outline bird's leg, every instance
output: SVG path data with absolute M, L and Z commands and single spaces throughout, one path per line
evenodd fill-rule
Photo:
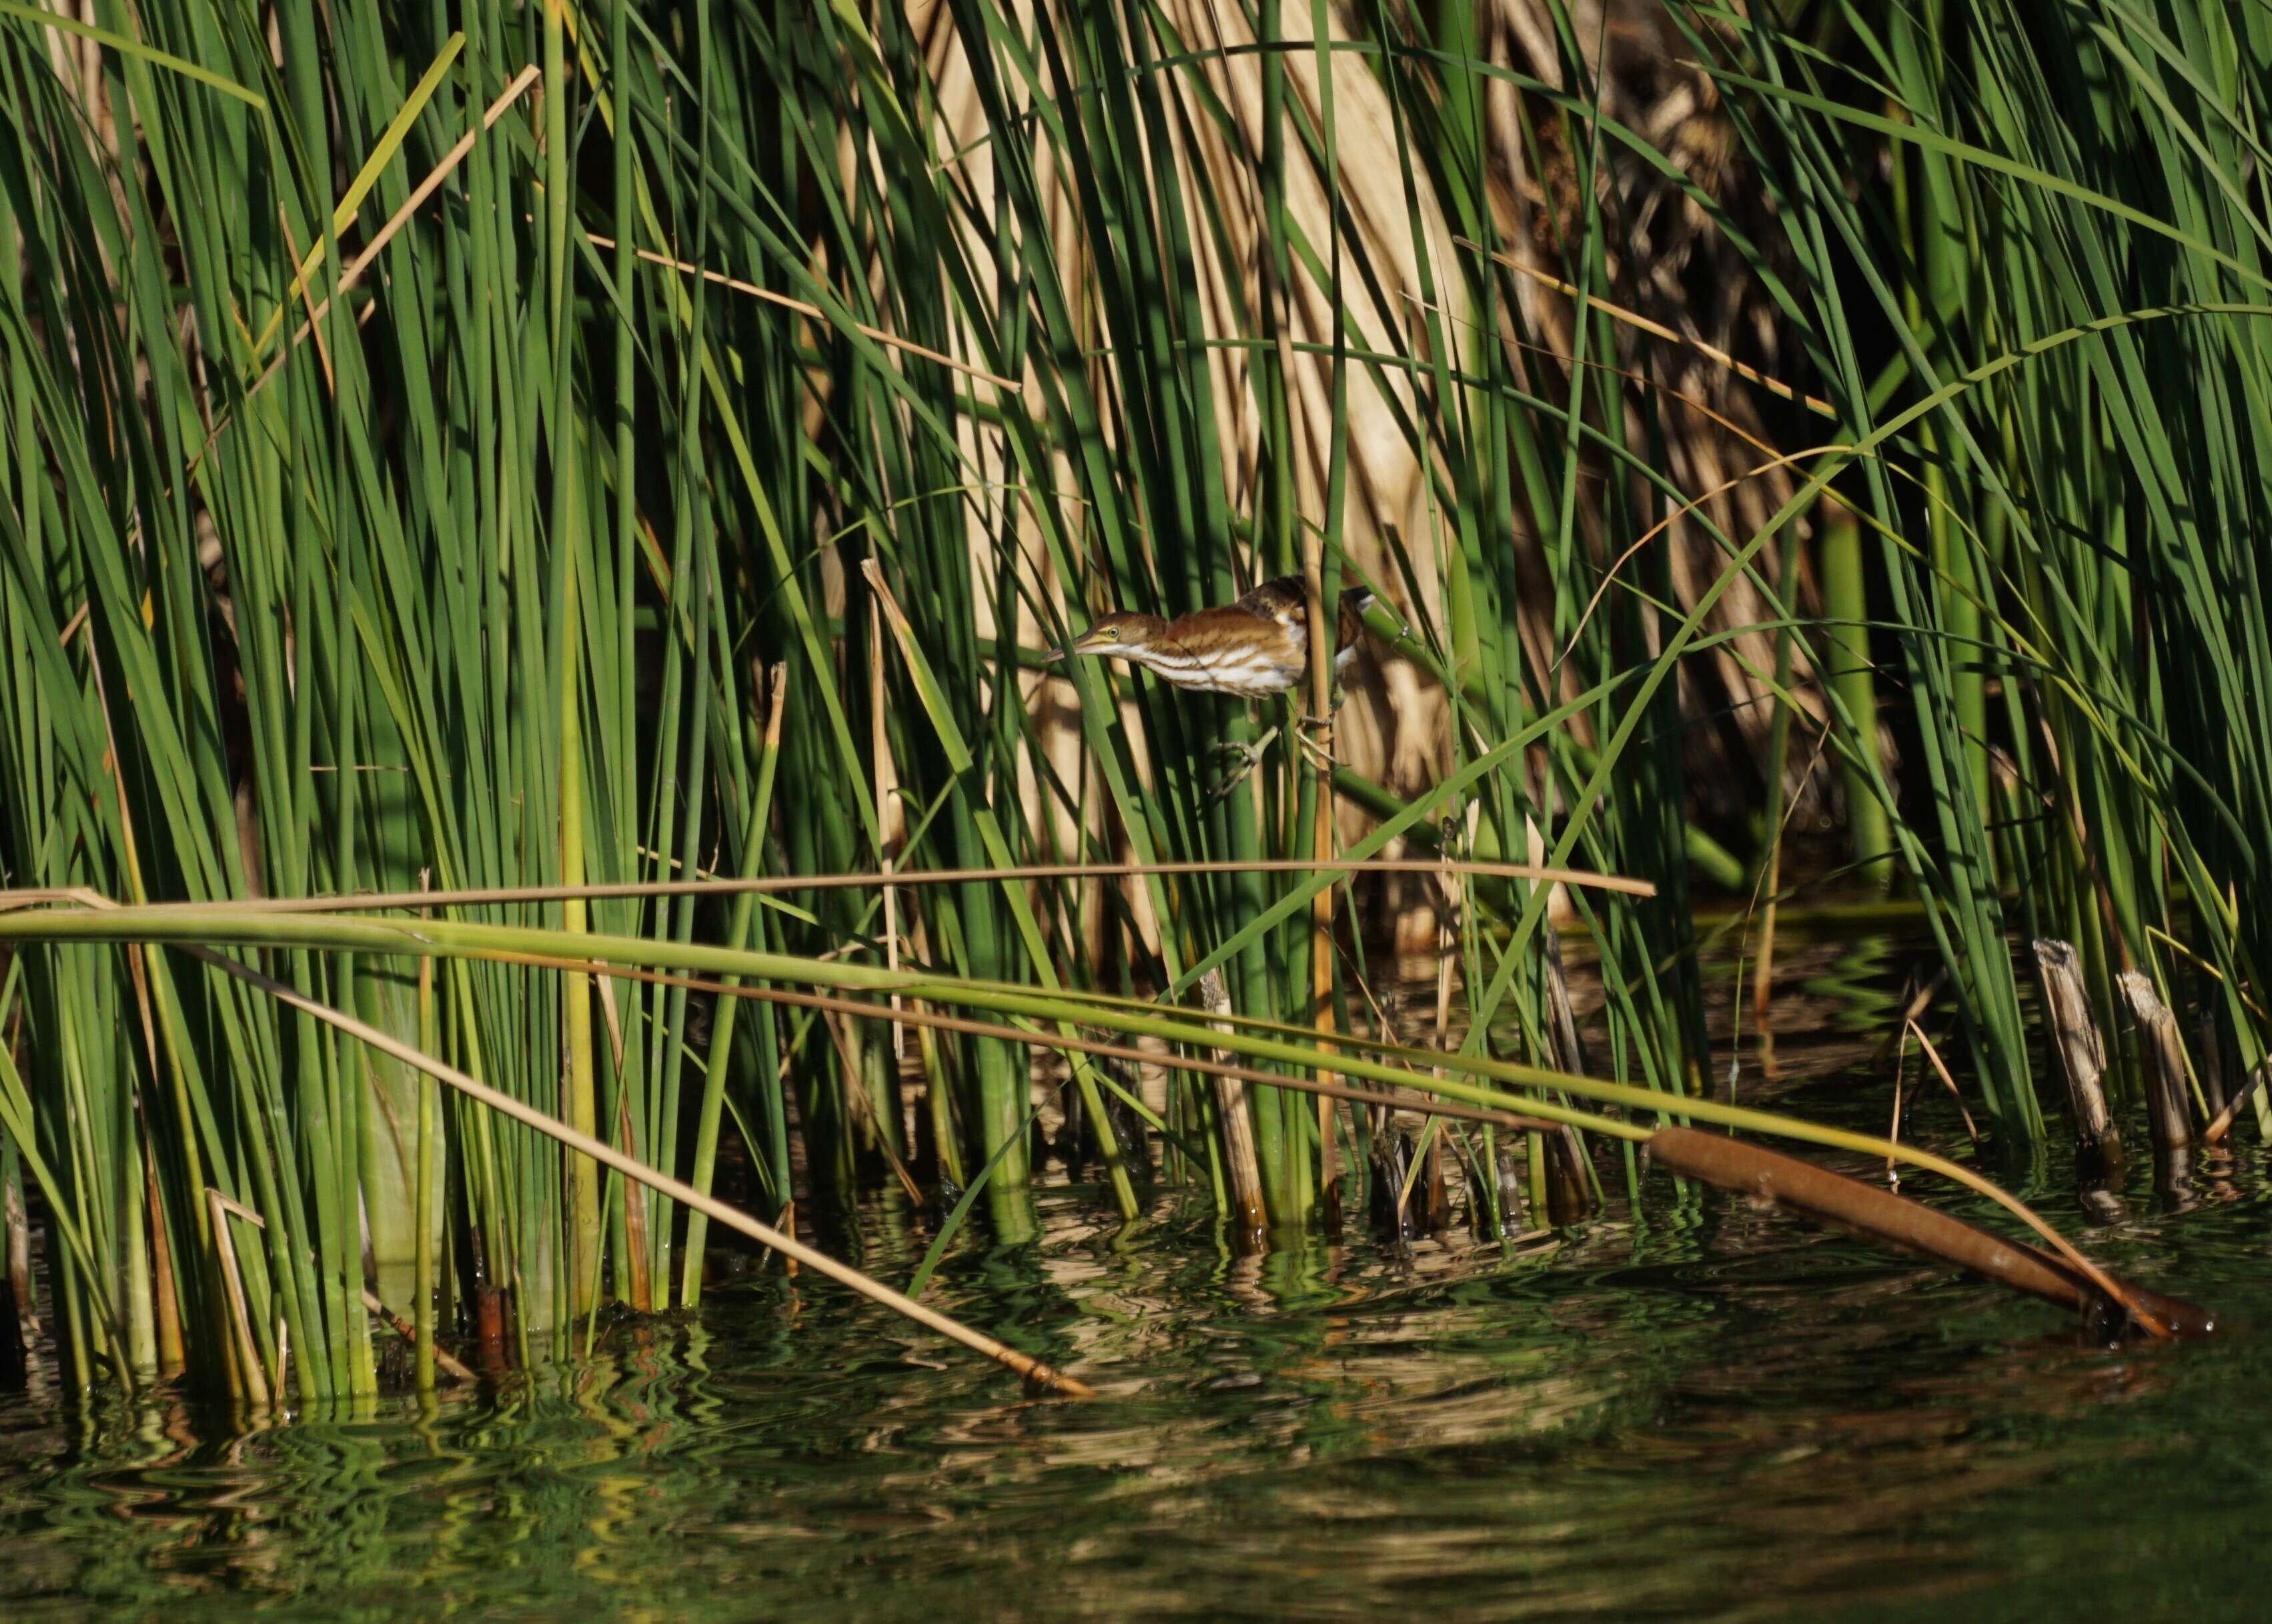
M 1281 728 L 1274 726 L 1252 741 L 1224 741 L 1214 745 L 1215 752 L 1241 757 L 1239 764 L 1210 791 L 1210 800 L 1222 799 L 1261 765 L 1267 747 L 1279 734 Z

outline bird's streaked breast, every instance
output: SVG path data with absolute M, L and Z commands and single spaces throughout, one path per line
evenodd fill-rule
M 1304 665 L 1298 649 L 1274 645 L 1292 640 L 1245 637 L 1165 642 L 1155 647 L 1129 651 L 1126 657 L 1147 667 L 1172 685 L 1197 691 L 1222 693 L 1246 698 L 1259 698 L 1286 691 L 1298 681 Z
M 1289 666 L 1255 658 L 1231 658 L 1201 667 L 1197 680 L 1188 685 L 1207 691 L 1218 692 L 1250 698 L 1259 698 L 1282 693 L 1294 687 L 1302 674 L 1300 665 Z

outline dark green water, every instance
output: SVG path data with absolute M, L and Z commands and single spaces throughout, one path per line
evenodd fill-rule
M 2233 1329 L 2206 1345 L 2104 1350 L 2052 1310 L 1712 1194 L 1679 1206 L 1659 1178 L 1646 1225 L 1618 1221 L 1517 1257 L 1454 1237 L 1401 1259 L 1371 1241 L 1235 1263 L 1164 1199 L 1158 1229 L 1115 1244 L 1093 1190 L 1048 1192 L 1039 1247 L 961 1255 L 940 1276 L 940 1306 L 1074 1369 L 1104 1391 L 1092 1404 L 1029 1400 L 1009 1377 L 820 1284 L 749 1280 L 714 1297 L 700 1323 L 617 1327 L 592 1367 L 506 1391 L 254 1428 L 167 1404 L 90 1409 L 28 1395 L 0 1399 L 0 1620 L 512 1620 L 1369 1619 L 2258 1619 L 2272 1608 L 2255 1555 L 2272 1503 L 2264 1441 L 2272 1413 L 2268 1179 L 2253 1147 L 2179 1215 L 2133 1191 L 2128 1221 L 2088 1237 L 2102 1261 L 2219 1307 Z M 1839 1029 L 1871 1025 L 1835 977 L 1819 977 L 1817 1041 L 1785 1047 L 1792 1109 L 1882 1129 L 1887 1086 Z M 866 1266 L 904 1280 L 921 1248 L 873 1215 Z M 1952 1112 L 1932 1106 L 1916 1135 L 1962 1144 Z M 2080 1229 L 2053 1177 L 2045 1210 Z

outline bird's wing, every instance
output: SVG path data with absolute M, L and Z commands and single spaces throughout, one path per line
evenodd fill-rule
M 1259 584 L 1229 607 L 1234 609 L 1259 618 L 1290 626 L 1305 625 L 1306 601 L 1304 580 L 1300 575 L 1289 575 Z

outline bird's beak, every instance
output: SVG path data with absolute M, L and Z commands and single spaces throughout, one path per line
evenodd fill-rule
M 1048 652 L 1043 657 L 1043 663 L 1046 665 L 1052 665 L 1065 662 L 1070 658 L 1073 652 L 1072 643 L 1069 642 Z

